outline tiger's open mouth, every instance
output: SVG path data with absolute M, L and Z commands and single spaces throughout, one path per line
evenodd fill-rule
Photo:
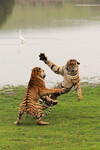
M 43 80 L 46 76 L 45 74 L 43 77 Z
M 43 79 L 46 77 L 46 74 L 44 73 L 39 76 Z

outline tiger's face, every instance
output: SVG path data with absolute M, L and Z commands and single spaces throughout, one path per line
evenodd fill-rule
M 68 72 L 68 74 L 73 76 L 77 74 L 78 72 L 78 65 L 81 63 L 77 62 L 78 61 L 74 59 L 70 59 L 67 63 L 66 65 L 66 69 Z
M 46 76 L 46 75 L 44 71 L 44 70 L 39 67 L 36 67 L 32 69 L 32 74 L 31 74 L 34 78 L 34 76 L 38 76 L 42 78 L 43 80 Z

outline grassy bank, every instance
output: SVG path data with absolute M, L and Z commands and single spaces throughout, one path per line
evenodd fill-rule
M 25 88 L 24 86 L 4 88 L 0 90 L 0 150 L 51 150 L 55 149 L 64 150 L 99 150 L 100 148 L 100 85 L 98 85 L 94 87 L 88 86 L 82 88 L 83 92 L 83 100 L 80 102 L 77 101 L 77 96 L 76 91 L 72 90 L 72 91 L 66 94 L 59 97 L 59 103 L 55 106 L 53 108 L 50 114 L 42 120 L 49 122 L 51 124 L 48 126 L 40 126 L 36 124 L 34 119 L 30 116 L 25 116 L 25 114 L 22 118 L 22 125 L 18 126 L 13 124 L 14 121 L 16 121 L 19 105 L 21 102 L 25 92 Z

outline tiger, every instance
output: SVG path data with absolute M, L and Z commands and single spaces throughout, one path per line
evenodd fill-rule
M 39 58 L 41 60 L 47 65 L 50 67 L 53 72 L 62 76 L 63 76 L 63 81 L 57 85 L 56 89 L 60 89 L 62 88 L 66 89 L 60 94 L 64 94 L 70 91 L 72 88 L 73 87 L 77 90 L 78 100 L 81 101 L 82 97 L 82 91 L 79 83 L 80 79 L 79 78 L 79 68 L 80 62 L 79 62 L 75 59 L 71 59 L 67 61 L 67 63 L 63 66 L 59 66 L 59 67 L 55 64 L 49 60 L 45 54 L 46 53 L 40 53 Z M 57 95 L 54 94 L 48 97 L 49 96 L 43 96 L 41 100 L 40 98 L 40 103 L 42 104 L 45 99 L 45 103 L 43 105 L 44 109 L 49 108 L 47 107 L 51 106 L 50 101 L 51 98 L 53 101 L 53 105 L 57 104 L 58 103 L 57 99 Z
M 41 103 L 40 105 L 38 101 L 39 97 L 46 95 L 52 94 L 59 95 L 64 91 L 62 90 L 64 89 L 47 89 L 45 85 L 44 79 L 46 76 L 46 75 L 43 69 L 39 67 L 36 67 L 32 69 L 31 76 L 26 90 L 25 95 L 20 106 L 18 114 L 18 117 L 16 122 L 13 123 L 18 125 L 22 123 L 20 122 L 21 118 L 24 113 L 32 115 L 36 119 L 36 123 L 40 125 L 47 125 L 50 123 L 42 121 L 42 119 L 46 114 L 47 116 L 48 112 L 47 113 L 43 113 L 43 109 Z

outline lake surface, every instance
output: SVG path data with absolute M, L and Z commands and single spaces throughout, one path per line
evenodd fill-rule
M 31 0 L 27 1 L 23 0 L 9 0 L 9 2 L 0 2 L 0 86 L 8 84 L 15 85 L 22 84 L 26 84 L 29 80 L 32 68 L 38 66 L 44 69 L 47 75 L 45 80 L 47 85 L 48 86 L 56 83 L 62 81 L 62 77 L 53 73 L 43 62 L 39 60 L 39 55 L 42 51 L 47 55 L 49 59 L 59 66 L 62 66 L 66 64 L 67 60 L 73 58 L 77 59 L 81 63 L 79 68 L 81 81 L 100 82 L 100 2 L 96 0 L 89 1 L 85 3 L 79 3 L 79 0 L 75 0 L 71 2 L 66 0 L 60 0 L 56 1 L 52 0 L 41 0 L 37 2 L 36 0 Z M 22 36 L 25 40 L 23 41 L 21 40 Z

